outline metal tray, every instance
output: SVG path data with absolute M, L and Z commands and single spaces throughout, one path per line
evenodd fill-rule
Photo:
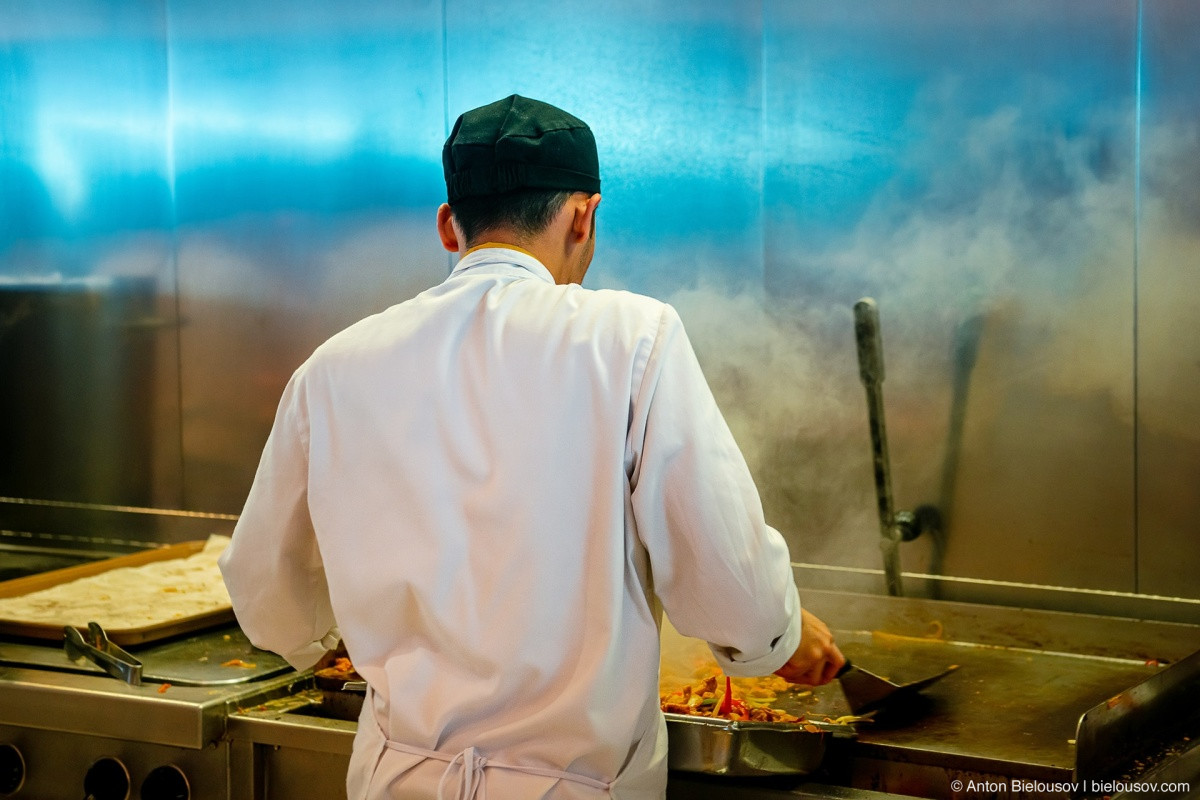
M 291 666 L 277 654 L 255 648 L 237 625 L 228 625 L 158 642 L 130 647 L 131 654 L 143 663 L 142 683 L 167 683 L 177 686 L 216 686 L 233 685 L 255 681 L 291 670 Z M 0 665 L 104 676 L 105 671 L 90 661 L 74 662 L 67 657 L 61 643 L 53 646 L 43 641 L 0 641 Z
M 144 551 L 0 582 L 0 598 L 15 597 L 95 575 L 115 569 L 186 557 L 202 551 L 206 541 L 196 540 Z M 146 643 L 232 622 L 235 618 L 231 607 L 228 606 L 145 626 L 127 628 L 104 628 L 111 642 L 122 646 Z M 0 634 L 57 641 L 63 641 L 63 625 L 34 622 L 18 619 L 0 619 Z
M 856 735 L 853 727 L 824 723 L 781 723 L 745 722 L 667 713 L 666 718 L 669 741 L 668 766 L 672 770 L 741 777 L 784 775 L 806 775 L 820 767 L 830 743 L 837 738 L 851 739 Z

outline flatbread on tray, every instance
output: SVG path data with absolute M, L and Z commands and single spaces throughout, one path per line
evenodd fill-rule
M 230 541 L 228 536 L 212 535 L 201 550 L 189 556 L 117 568 L 17 596 L 0 599 L 0 620 L 12 620 L 27 624 L 84 627 L 94 620 L 107 630 L 138 629 L 230 608 L 231 602 L 216 562 Z

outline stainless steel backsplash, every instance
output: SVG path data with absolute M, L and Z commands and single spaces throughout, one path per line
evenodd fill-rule
M 0 499 L 0 530 L 160 543 L 230 526 L 247 492 L 284 382 L 315 346 L 339 328 L 439 283 L 451 266 L 436 237 L 433 212 L 443 197 L 439 147 L 457 113 L 514 91 L 553 101 L 591 122 L 599 142 L 604 185 L 597 256 L 586 285 L 642 291 L 675 304 L 759 484 L 768 520 L 786 535 L 802 578 L 827 566 L 822 582 L 882 591 L 865 402 L 854 358 L 852 303 L 869 294 L 880 303 L 887 374 L 884 390 L 898 507 L 937 503 L 947 518 L 943 535 L 902 545 L 913 591 L 953 598 L 1022 601 L 1022 586 L 1072 587 L 1059 606 L 1153 595 L 1200 600 L 1200 341 L 1194 320 L 1200 289 L 1200 89 L 1200 7 L 1186 2 L 946 2 L 894 0 L 848 5 L 807 2 L 665 4 L 602 0 L 566 23 L 549 0 L 296 3 L 38 3 L 25 0 L 0 6 Z M 1170 616 L 1185 617 L 1200 606 L 1183 601 Z

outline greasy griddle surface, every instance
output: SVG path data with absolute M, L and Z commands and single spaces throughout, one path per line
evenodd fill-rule
M 894 759 L 900 750 L 906 751 L 905 760 L 954 766 L 964 769 L 985 769 L 989 761 L 1021 766 L 1010 774 L 1061 778 L 1074 767 L 1075 726 L 1082 713 L 1159 670 L 1142 662 L 896 636 L 883 633 L 837 631 L 837 642 L 847 657 L 864 668 L 898 683 L 915 681 L 959 664 L 957 671 L 923 692 L 918 702 L 893 709 L 870 723 L 858 723 L 857 753 Z M 781 696 L 779 707 L 802 710 L 816 719 L 850 713 L 837 684 L 817 688 L 810 697 Z

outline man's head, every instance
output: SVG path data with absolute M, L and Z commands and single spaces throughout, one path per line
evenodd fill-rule
M 454 218 L 460 227 L 468 247 L 486 241 L 490 232 L 509 231 L 524 239 L 536 237 L 546 229 L 562 209 L 572 192 L 554 189 L 529 189 L 493 196 L 476 196 L 463 198 L 450 204 Z
M 458 251 L 490 240 L 527 247 L 542 260 L 560 282 L 581 280 L 592 255 L 595 208 L 599 201 L 600 182 L 597 150 L 592 132 L 584 122 L 554 106 L 517 95 L 468 111 L 459 117 L 442 151 L 448 201 L 439 210 L 438 226 L 444 247 Z

